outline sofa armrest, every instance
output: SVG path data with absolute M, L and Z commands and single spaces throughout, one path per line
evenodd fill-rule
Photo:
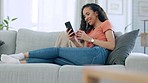
M 139 53 L 132 53 L 126 58 L 125 65 L 126 69 L 129 70 L 139 71 L 143 71 L 148 72 L 148 55 L 147 54 Z

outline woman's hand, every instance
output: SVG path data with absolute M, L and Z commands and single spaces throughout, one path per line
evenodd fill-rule
M 68 39 L 72 41 L 75 45 L 77 47 L 83 47 L 83 45 L 78 41 L 77 36 L 76 38 L 77 33 L 73 32 L 70 31 L 73 29 L 67 29 L 68 37 Z
M 79 29 L 76 33 L 76 35 L 77 39 L 81 40 L 88 41 L 92 38 L 91 37 L 87 35 L 84 31 L 80 30 Z
M 66 31 L 68 34 L 68 39 L 72 41 L 75 41 L 75 33 L 71 31 L 73 30 L 71 29 L 67 29 Z

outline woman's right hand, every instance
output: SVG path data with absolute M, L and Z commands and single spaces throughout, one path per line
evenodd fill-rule
M 78 41 L 77 36 L 76 38 L 76 33 L 71 31 L 73 30 L 71 29 L 67 29 L 66 31 L 68 34 L 68 39 L 72 41 L 75 45 L 77 47 L 83 47 L 83 45 L 79 42 Z
M 72 35 L 76 33 L 72 32 L 71 33 L 72 29 L 67 29 L 66 31 L 68 34 L 68 39 L 72 41 L 77 41 L 75 39 L 75 35 Z

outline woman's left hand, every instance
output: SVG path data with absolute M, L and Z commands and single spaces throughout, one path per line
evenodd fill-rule
M 77 40 L 78 39 L 86 41 L 89 41 L 90 37 L 83 31 L 82 30 L 78 30 L 76 33 Z

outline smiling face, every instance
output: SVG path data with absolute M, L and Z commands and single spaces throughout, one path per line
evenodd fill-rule
M 95 25 L 95 24 L 98 20 L 98 13 L 93 11 L 93 9 L 92 11 L 90 7 L 85 7 L 83 10 L 83 15 L 85 19 L 86 22 L 90 24 L 88 25 Z

